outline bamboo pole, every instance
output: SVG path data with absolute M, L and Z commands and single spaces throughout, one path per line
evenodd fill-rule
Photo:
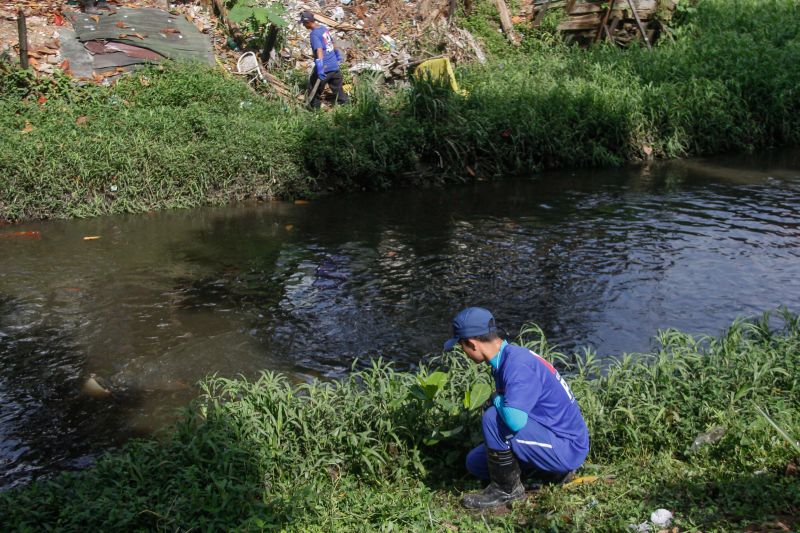
M 26 19 L 22 8 L 18 8 L 17 21 L 19 42 L 20 64 L 23 69 L 27 69 L 29 67 L 28 52 L 28 43 L 27 34 Z

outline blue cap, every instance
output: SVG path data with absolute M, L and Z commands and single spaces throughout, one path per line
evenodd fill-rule
M 491 312 L 486 309 L 478 307 L 470 307 L 460 311 L 452 320 L 453 336 L 444 343 L 444 351 L 450 351 L 460 339 L 471 338 L 497 332 L 498 330 Z
M 313 12 L 307 10 L 302 12 L 301 12 L 299 20 L 300 23 L 309 22 L 314 22 L 315 20 L 315 16 Z

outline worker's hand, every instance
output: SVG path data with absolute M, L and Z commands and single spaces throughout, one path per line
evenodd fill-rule
M 489 398 L 485 401 L 483 405 L 483 409 L 485 410 L 493 406 L 496 398 L 496 397 L 500 395 L 495 391 L 494 390 Z
M 338 63 L 342 63 L 344 60 L 343 54 L 339 48 L 335 48 L 334 51 L 336 59 Z
M 326 78 L 324 67 L 324 61 L 321 59 L 316 59 L 315 64 L 317 75 L 319 79 L 324 81 Z
M 493 399 L 493 404 L 499 412 L 505 405 L 504 396 L 501 394 L 496 394 Z

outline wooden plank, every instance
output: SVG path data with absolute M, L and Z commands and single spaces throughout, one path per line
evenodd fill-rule
M 611 34 L 607 26 L 607 23 L 610 15 L 614 8 L 615 0 L 611 0 L 611 2 L 606 11 L 603 20 L 598 28 L 593 42 L 597 43 L 603 37 L 603 33 L 605 33 L 606 37 L 610 37 Z
M 342 31 L 350 31 L 357 30 L 361 29 L 352 24 L 348 23 L 342 23 L 338 22 L 333 19 L 326 16 L 322 14 L 314 12 L 315 20 L 330 28 Z
M 20 65 L 22 69 L 28 69 L 29 65 L 28 50 L 28 42 L 27 33 L 26 18 L 22 8 L 20 7 L 17 13 L 18 41 L 20 57 Z
M 504 0 L 495 0 L 495 4 L 498 10 L 500 17 L 501 27 L 507 38 L 512 44 L 517 44 L 514 33 L 513 26 L 508 8 Z
M 605 11 L 602 4 L 608 4 L 607 0 L 602 2 L 586 2 L 576 3 L 570 13 L 573 14 L 585 14 Z M 634 0 L 633 3 L 636 9 L 640 14 L 645 13 L 652 13 L 658 8 L 658 4 L 657 0 Z
M 558 25 L 557 29 L 560 31 L 568 31 L 595 30 L 602 20 L 599 14 L 595 13 L 596 14 L 591 14 L 576 16 L 572 16 Z
M 647 45 L 648 49 L 652 49 L 652 46 L 646 32 L 641 20 L 633 4 L 632 0 L 627 0 L 630 6 L 635 19 L 639 30 L 642 37 Z

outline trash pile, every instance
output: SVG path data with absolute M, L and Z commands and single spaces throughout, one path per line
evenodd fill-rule
M 307 30 L 297 22 L 300 12 L 308 10 L 314 13 L 317 20 L 330 29 L 338 45 L 345 53 L 350 72 L 359 73 L 367 71 L 380 72 L 388 79 L 401 79 L 406 77 L 408 68 L 432 57 L 447 56 L 454 62 L 475 61 L 485 62 L 485 55 L 472 34 L 448 22 L 449 0 L 341 0 L 330 2 L 324 0 L 299 2 L 292 0 L 285 5 L 290 25 L 284 31 L 283 48 L 274 52 L 267 64 L 267 68 L 309 70 L 311 54 Z
M 237 72 L 237 62 L 245 50 L 231 45 L 230 33 L 223 14 L 215 13 L 222 0 L 187 0 L 181 3 L 169 3 L 165 0 L 108 0 L 112 11 L 98 14 L 81 14 L 77 0 L 19 0 L 0 5 L 0 60 L 15 61 L 19 57 L 17 10 L 21 8 L 26 18 L 29 64 L 37 72 L 48 75 L 59 69 L 79 79 L 101 82 L 143 62 L 157 61 L 170 55 L 172 48 L 158 49 L 159 44 L 180 44 L 181 37 L 190 37 L 185 25 L 193 25 L 210 45 L 194 52 L 210 63 L 215 61 L 231 72 Z M 298 21 L 300 12 L 307 10 L 314 12 L 319 22 L 330 29 L 339 46 L 346 54 L 346 67 L 351 73 L 380 72 L 389 80 L 406 79 L 410 68 L 430 58 L 447 56 L 452 62 L 485 61 L 485 54 L 471 33 L 449 22 L 450 0 L 284 0 L 288 25 L 280 30 L 278 45 L 264 65 L 265 71 L 280 72 L 295 70 L 306 74 L 312 63 L 308 32 Z M 163 15 L 153 27 L 145 27 L 142 19 L 132 25 L 133 12 L 156 12 L 157 8 Z M 201 42 L 193 36 L 182 41 Z M 266 6 L 272 0 L 260 0 Z

